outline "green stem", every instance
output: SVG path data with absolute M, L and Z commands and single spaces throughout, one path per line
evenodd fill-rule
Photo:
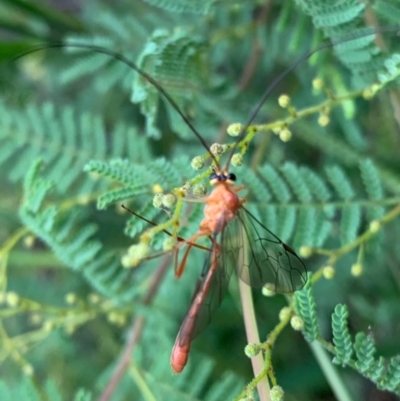
M 137 368 L 132 362 L 130 365 L 129 372 L 135 382 L 140 390 L 144 400 L 149 401 L 157 401 L 157 400 L 149 387 Z
M 366 242 L 380 231 L 370 230 L 372 229 L 368 229 L 353 241 L 335 250 L 314 250 L 314 253 L 319 254 L 330 255 L 326 265 L 334 265 L 338 259 L 347 254 L 354 249 L 360 246 Z M 400 203 L 396 207 L 391 210 L 383 217 L 379 220 L 376 221 L 382 226 L 386 224 L 395 218 L 400 214 Z M 314 273 L 312 278 L 313 284 L 320 279 L 323 273 L 323 267 Z
M 245 328 L 248 343 L 260 344 L 260 339 L 255 314 L 253 301 L 252 297 L 251 288 L 241 280 L 239 280 L 239 286 L 242 305 Z M 263 373 L 264 360 L 261 352 L 259 354 L 251 359 L 251 361 L 255 378 L 251 383 L 251 387 L 256 386 L 258 390 L 260 401 L 270 401 L 270 395 L 269 397 L 270 390 L 268 381 L 266 377 L 266 372 Z
M 354 401 L 347 388 L 344 382 L 339 374 L 337 370 L 333 365 L 330 357 L 323 347 L 319 342 L 315 341 L 310 344 L 311 349 L 329 384 L 338 401 Z

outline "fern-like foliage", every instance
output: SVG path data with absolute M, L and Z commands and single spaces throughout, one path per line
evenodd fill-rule
M 346 306 L 340 304 L 335 307 L 334 313 L 332 315 L 332 323 L 333 341 L 335 345 L 336 355 L 335 353 L 334 363 L 345 365 L 349 362 L 352 356 L 353 352 L 352 346 L 352 342 L 349 331 L 347 326 L 348 310 Z
M 87 34 L 70 34 L 65 39 L 66 43 L 79 43 L 107 48 L 128 56 L 139 50 L 141 45 L 146 39 L 148 32 L 148 23 L 154 28 L 161 25 L 167 21 L 153 12 L 150 17 L 146 17 L 150 10 L 142 4 L 138 4 L 134 13 L 129 7 L 121 6 L 120 12 L 113 12 L 102 5 L 96 5 L 87 1 L 84 6 L 83 15 L 86 25 Z M 106 56 L 81 49 L 67 48 L 66 51 L 70 53 L 70 59 L 68 63 L 58 67 L 58 73 L 53 74 L 52 79 L 63 85 L 70 84 L 82 78 L 93 80 L 93 84 L 97 91 L 103 94 L 117 86 L 124 88 L 126 92 L 130 90 L 133 78 L 133 71 L 123 64 L 115 61 Z M 173 14 L 170 21 L 174 21 Z
M 67 50 L 75 61 L 66 66 L 61 66 L 54 78 L 62 85 L 70 84 L 87 77 L 92 78 L 101 73 L 101 79 L 94 78 L 93 87 L 100 92 L 104 93 L 115 88 L 117 84 L 122 86 L 126 93 L 131 91 L 131 99 L 133 103 L 138 103 L 141 112 L 146 118 L 146 132 L 149 137 L 160 138 L 161 132 L 158 123 L 160 99 L 164 100 L 157 89 L 129 67 L 107 55 L 96 53 L 90 50 L 91 46 L 102 47 L 125 55 L 156 80 L 174 99 L 182 110 L 195 117 L 193 110 L 202 121 L 215 119 L 209 110 L 209 99 L 203 95 L 210 86 L 206 84 L 209 74 L 206 54 L 209 44 L 199 36 L 194 35 L 191 29 L 182 27 L 171 31 L 164 29 L 157 29 L 147 38 L 137 39 L 144 35 L 144 27 L 131 21 L 134 17 L 121 19 L 109 13 L 100 13 L 94 29 L 95 37 L 73 36 L 66 38 L 65 42 Z M 165 102 L 172 128 L 175 132 L 187 138 L 190 131 L 179 115 L 171 107 L 169 103 Z M 136 50 L 136 58 L 132 51 L 131 42 L 144 44 Z M 87 49 L 74 47 L 73 44 L 87 45 Z M 203 112 L 208 114 L 202 116 Z M 105 34 L 109 30 L 109 35 Z
M 172 163 L 163 158 L 155 160 L 151 165 L 134 164 L 126 160 L 117 159 L 109 162 L 91 161 L 85 167 L 86 172 L 94 173 L 109 180 L 112 190 L 104 193 L 98 199 L 98 208 L 103 209 L 112 204 L 123 202 L 130 198 L 137 198 L 145 194 L 144 203 L 135 203 L 135 211 L 139 214 L 150 220 L 154 219 L 160 213 L 160 209 L 155 208 L 150 200 L 150 195 L 154 186 L 159 186 L 166 191 L 179 187 L 184 183 L 181 180 L 181 173 L 188 169 L 189 159 L 183 158 Z M 125 232 L 129 236 L 133 237 L 146 228 L 149 228 L 148 224 L 134 216 L 127 220 Z M 201 204 L 191 210 L 191 218 L 185 226 L 181 233 L 184 237 L 195 231 L 202 211 Z
M 355 0 L 348 0 L 333 4 L 328 4 L 323 1 L 296 0 L 297 4 L 312 18 L 315 26 L 322 29 L 325 35 L 331 39 L 334 43 L 339 42 L 335 47 L 336 54 L 343 64 L 353 72 L 353 77 L 355 85 L 361 87 L 376 82 L 378 77 L 384 82 L 383 76 L 388 68 L 385 57 L 380 49 L 374 42 L 375 32 L 365 25 L 364 13 L 366 5 Z M 377 12 L 383 15 L 388 8 L 388 3 L 384 2 L 380 3 L 375 4 Z M 392 2 L 389 7 L 395 14 L 400 12 L 400 8 L 398 3 Z M 353 39 L 342 42 L 344 38 L 354 38 Z M 371 35 L 366 35 L 369 31 Z
M 373 337 L 362 332 L 357 333 L 353 343 L 348 327 L 348 310 L 345 305 L 337 304 L 332 317 L 332 330 L 334 347 L 327 347 L 334 355 L 333 362 L 345 366 L 350 366 L 375 383 L 381 390 L 389 390 L 400 395 L 399 355 L 386 360 L 384 357 L 375 358 L 376 348 L 374 342 Z M 309 280 L 304 288 L 296 293 L 294 299 L 294 305 L 297 315 L 303 319 L 304 323 L 303 333 L 307 341 L 311 342 L 319 338 L 318 322 L 315 310 L 315 300 L 311 290 L 312 286 Z
M 3 99 L 0 103 L 0 161 L 7 170 L 7 174 L 10 180 L 17 181 L 23 178 L 35 158 L 40 157 L 45 163 L 45 173 L 48 180 L 53 181 L 58 192 L 64 193 L 72 189 L 78 193 L 87 194 L 99 189 L 99 183 L 83 173 L 83 167 L 90 158 L 102 160 L 115 157 L 127 157 L 138 162 L 146 160 L 151 155 L 148 144 L 144 138 L 139 137 L 135 129 L 122 124 L 116 125 L 112 132 L 108 132 L 101 117 L 86 113 L 82 113 L 71 107 L 67 106 L 60 112 L 53 103 L 45 103 L 40 106 L 30 105 L 23 111 L 8 106 Z M 136 146 L 130 146 L 133 140 Z
M 381 218 L 386 208 L 382 183 L 378 172 L 371 159 L 362 159 L 360 163 L 361 177 L 365 187 L 365 196 L 356 198 L 355 185 L 359 186 L 361 178 L 354 178 L 354 185 L 343 169 L 337 165 L 328 166 L 325 170 L 325 177 L 306 167 L 298 166 L 291 163 L 286 163 L 278 170 L 269 165 L 260 166 L 257 176 L 243 167 L 244 184 L 250 189 L 249 206 L 260 219 L 284 241 L 289 241 L 296 227 L 293 245 L 297 248 L 303 245 L 322 247 L 330 233 L 339 211 L 341 215 L 340 223 L 341 243 L 346 244 L 354 240 L 358 234 L 363 220 L 364 211 L 366 222 Z M 269 185 L 260 192 L 255 189 L 262 187 L 260 182 L 265 182 Z
M 174 99 L 181 110 L 185 110 L 188 102 L 197 96 L 195 95 L 204 88 L 206 74 L 205 43 L 202 39 L 192 35 L 187 30 L 179 29 L 171 33 L 164 30 L 156 30 L 147 42 L 138 58 L 138 65 L 155 79 Z M 158 99 L 161 96 L 158 89 L 137 73 L 133 85 L 133 91 L 131 100 L 135 103 L 140 103 L 141 111 L 146 118 L 147 135 L 158 138 L 162 135 L 156 125 Z M 172 125 L 175 131 L 184 136 L 188 134 L 188 127 L 183 123 L 182 119 L 167 101 L 167 106 Z
M 297 291 L 294 297 L 294 302 L 295 310 L 298 316 L 302 318 L 304 323 L 304 327 L 303 332 L 307 341 L 311 342 L 315 340 L 319 337 L 319 330 L 317 321 L 316 306 L 315 300 L 312 293 L 312 284 L 311 275 L 309 275 L 307 282 L 303 289 L 299 291 Z
M 335 345 L 334 349 L 335 357 L 332 362 L 346 366 L 351 366 L 376 384 L 381 390 L 389 390 L 399 395 L 400 393 L 400 379 L 398 362 L 399 358 L 398 355 L 388 360 L 382 357 L 375 358 L 376 349 L 373 337 L 362 332 L 356 334 L 354 344 L 352 341 L 349 333 L 347 320 L 348 316 L 348 311 L 346 305 L 337 305 L 332 317 L 333 340 Z M 353 359 L 353 348 L 355 352 L 355 359 Z
M 217 0 L 209 0 L 201 2 L 189 2 L 186 0 L 177 0 L 179 1 L 171 0 L 144 0 L 148 3 L 157 7 L 159 7 L 172 12 L 188 13 L 201 14 L 206 14 L 211 11 L 211 7 Z
M 124 302 L 131 299 L 134 295 L 134 289 L 129 284 L 131 273 L 121 267 L 120 260 L 115 253 L 105 250 L 101 242 L 93 238 L 97 230 L 95 224 L 85 224 L 83 218 L 82 211 L 76 208 L 66 212 L 57 206 L 45 206 L 44 200 L 53 185 L 48 181 L 41 178 L 39 174 L 41 162 L 37 161 L 32 165 L 24 181 L 24 200 L 20 210 L 20 217 L 24 224 L 50 247 L 54 253 L 65 265 L 74 270 L 81 272 L 93 288 L 108 297 L 113 298 L 117 301 Z
M 356 353 L 357 359 L 356 365 L 359 370 L 365 374 L 370 373 L 378 376 L 381 374 L 384 367 L 381 359 L 375 363 L 374 362 L 376 350 L 372 336 L 364 333 L 360 331 L 355 338 L 354 349 Z
M 399 385 L 400 381 L 400 356 L 396 356 L 391 358 L 390 358 L 386 376 L 384 383 L 385 386 L 388 390 L 393 391 L 400 391 Z

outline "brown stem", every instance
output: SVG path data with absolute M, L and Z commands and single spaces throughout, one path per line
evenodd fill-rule
M 262 48 L 257 37 L 254 40 L 252 52 L 250 55 L 241 75 L 238 82 L 238 86 L 241 93 L 246 89 L 250 82 L 253 76 L 259 62 L 260 58 L 262 54 Z M 256 25 L 260 25 L 266 22 L 268 15 L 269 10 L 272 4 L 273 0 L 267 0 L 261 10 L 254 23 Z M 226 133 L 226 129 L 228 125 L 225 120 L 221 125 L 217 139 L 217 143 L 221 143 L 225 141 Z
M 253 46 L 252 52 L 246 64 L 238 84 L 240 91 L 244 91 L 250 82 L 256 68 L 258 64 L 263 51 L 263 49 L 257 37 L 256 36 Z M 270 7 L 271 7 L 273 0 L 268 0 L 270 1 L 266 1 L 259 14 L 255 22 L 256 25 L 260 25 L 266 22 L 268 17 Z
M 113 393 L 128 367 L 130 363 L 132 353 L 135 346 L 139 340 L 145 324 L 145 318 L 142 316 L 138 316 L 134 321 L 132 325 L 130 334 L 125 345 L 117 365 L 113 373 L 104 390 L 98 399 L 98 401 L 106 401 L 110 400 Z M 157 292 L 159 286 L 170 264 L 171 255 L 164 258 L 159 267 L 152 280 L 148 291 L 143 300 L 143 304 L 147 305 L 151 303 Z

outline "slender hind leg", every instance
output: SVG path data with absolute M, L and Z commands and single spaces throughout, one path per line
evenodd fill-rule
M 191 250 L 194 245 L 195 247 L 195 242 L 201 237 L 208 235 L 208 233 L 204 232 L 200 229 L 198 232 L 188 239 L 181 243 L 177 245 L 175 251 L 174 250 L 175 258 L 174 256 L 175 262 L 175 276 L 176 278 L 180 278 L 182 274 L 186 264 L 187 259 Z M 188 245 L 186 250 L 182 259 L 179 264 L 178 258 L 178 254 L 181 247 L 186 244 Z

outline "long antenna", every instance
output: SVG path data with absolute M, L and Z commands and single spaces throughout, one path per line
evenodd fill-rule
M 162 94 L 189 127 L 194 134 L 199 140 L 200 142 L 210 155 L 215 164 L 219 169 L 219 164 L 214 154 L 213 154 L 205 141 L 186 115 L 182 112 L 177 104 L 170 94 L 150 75 L 140 68 L 132 61 L 123 55 L 109 49 L 98 46 L 80 43 L 73 43 L 54 42 L 36 46 L 12 58 L 11 61 L 14 61 L 20 58 L 38 51 L 57 48 L 79 48 L 90 51 L 107 55 L 114 59 L 123 63 L 134 70 L 148 81 Z
M 263 105 L 273 91 L 282 81 L 287 75 L 299 66 L 302 62 L 306 60 L 314 54 L 324 49 L 332 47 L 342 43 L 378 33 L 399 31 L 398 34 L 400 33 L 400 25 L 377 29 L 371 28 L 371 32 L 365 32 L 361 34 L 355 34 L 346 36 L 333 41 L 328 41 L 315 48 L 304 53 L 292 64 L 283 71 L 270 85 L 265 91 L 261 99 L 252 112 L 248 120 L 242 129 L 229 155 L 225 169 L 228 170 L 229 163 L 238 145 L 245 135 L 247 130 L 254 120 Z
M 139 67 L 132 61 L 123 55 L 109 49 L 93 45 L 80 43 L 73 43 L 53 42 L 34 47 L 18 55 L 11 60 L 15 60 L 38 51 L 55 48 L 68 48 L 68 47 L 84 49 L 107 55 L 114 59 L 123 63 L 138 73 L 154 86 L 162 94 L 184 121 L 210 155 L 216 167 L 220 170 L 220 166 L 216 158 L 203 138 L 186 115 L 182 112 L 177 104 L 171 96 L 154 78 Z M 242 129 L 229 155 L 225 170 L 228 170 L 229 163 L 238 145 L 245 135 L 248 128 L 252 123 L 263 105 L 273 91 L 282 81 L 285 77 L 302 63 L 314 54 L 324 49 L 329 48 L 342 43 L 378 33 L 400 31 L 400 25 L 376 29 L 371 28 L 371 31 L 360 34 L 355 34 L 346 36 L 333 41 L 327 41 L 316 48 L 303 54 L 291 65 L 284 70 L 270 85 L 265 91 L 261 99 L 252 112 L 248 120 Z

